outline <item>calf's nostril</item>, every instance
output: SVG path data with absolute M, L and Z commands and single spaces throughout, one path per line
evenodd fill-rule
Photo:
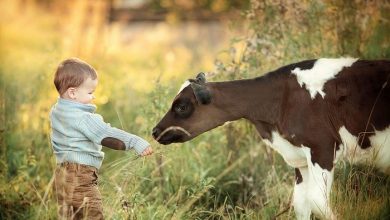
M 160 129 L 156 127 L 154 128 L 153 128 L 152 132 L 152 136 L 155 138 L 157 138 L 160 133 L 161 133 L 161 129 Z

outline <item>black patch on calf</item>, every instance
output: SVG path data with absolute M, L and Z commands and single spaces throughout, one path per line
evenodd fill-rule
M 315 59 L 311 60 L 309 60 L 301 61 L 302 62 L 287 65 L 275 70 L 268 73 L 266 75 L 255 78 L 255 79 L 259 80 L 263 80 L 269 78 L 274 77 L 277 75 L 282 76 L 280 77 L 285 77 L 286 75 L 290 75 L 292 70 L 293 70 L 296 68 L 300 68 L 301 70 L 312 69 L 314 65 L 317 60 Z
M 371 146 L 370 139 L 369 141 L 369 136 L 370 136 L 375 133 L 371 132 L 371 134 L 369 133 L 365 133 L 363 132 L 358 135 L 358 144 L 362 147 L 360 148 L 365 149 Z
M 302 182 L 303 180 L 302 176 L 298 168 L 295 168 L 296 180 L 296 184 L 298 184 Z

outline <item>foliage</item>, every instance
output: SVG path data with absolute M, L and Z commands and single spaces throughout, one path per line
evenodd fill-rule
M 290 1 L 251 1 L 251 7 L 242 13 L 246 21 L 231 21 L 231 27 L 241 33 L 233 38 L 220 54 L 209 52 L 220 49 L 215 46 L 216 42 L 225 40 L 211 38 L 196 39 L 186 23 L 183 31 L 174 32 L 165 24 L 152 25 L 154 33 L 132 32 L 126 37 L 125 26 L 119 23 L 105 24 L 106 2 L 102 0 L 90 5 L 85 1 L 72 1 L 71 5 L 58 0 L 50 4 L 50 13 L 32 1 L 8 1 L 1 2 L 0 63 L 0 219 L 55 219 L 56 205 L 52 189 L 52 178 L 55 162 L 50 146 L 48 113 L 57 96 L 52 84 L 52 74 L 59 61 L 66 57 L 77 56 L 88 61 L 98 70 L 100 83 L 97 95 L 98 112 L 111 124 L 144 137 L 153 144 L 155 155 L 145 158 L 136 158 L 133 153 L 105 150 L 106 157 L 100 172 L 100 189 L 103 195 L 104 211 L 108 219 L 271 219 L 289 206 L 294 178 L 292 168 L 288 167 L 280 156 L 264 147 L 252 126 L 244 121 L 239 121 L 203 134 L 189 143 L 160 146 L 150 138 L 150 130 L 169 108 L 181 82 L 202 69 L 210 69 L 208 76 L 210 81 L 238 79 L 258 76 L 283 65 L 301 60 L 322 57 L 354 56 L 364 58 L 390 58 L 389 42 L 389 4 L 385 1 Z M 389 217 L 390 179 L 370 168 L 357 168 L 342 164 L 336 171 L 336 178 L 332 200 L 340 219 L 385 219 Z M 291 209 L 279 217 L 289 219 L 294 216 Z M 218 1 L 195 1 L 199 3 Z
M 229 16 L 238 11 L 249 7 L 249 0 L 196 0 L 192 1 L 180 0 L 151 0 L 147 6 L 156 14 L 164 12 L 166 13 L 165 19 L 167 22 L 174 23 L 180 22 L 182 20 L 190 18 L 203 17 L 203 19 L 212 19 L 213 16 L 218 15 L 221 17 L 222 15 Z
M 252 7 L 244 13 L 248 21 L 248 34 L 232 40 L 232 47 L 225 52 L 224 62 L 217 61 L 215 73 L 222 73 L 222 78 L 245 78 L 249 76 L 258 76 L 282 65 L 306 59 L 314 59 L 320 57 L 334 57 L 347 56 L 370 59 L 378 58 L 382 59 L 390 57 L 390 43 L 389 4 L 384 1 L 305 1 L 298 3 L 294 1 L 263 1 L 251 0 Z

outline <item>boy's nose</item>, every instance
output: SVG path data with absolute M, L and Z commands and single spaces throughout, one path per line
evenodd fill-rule
M 161 129 L 157 127 L 156 127 L 154 128 L 153 128 L 152 132 L 152 136 L 156 139 L 159 135 L 161 133 Z

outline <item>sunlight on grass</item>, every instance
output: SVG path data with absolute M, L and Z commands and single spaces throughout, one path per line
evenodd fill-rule
M 95 102 L 99 107 L 99 112 L 114 125 L 145 136 L 150 141 L 149 133 L 150 125 L 145 125 L 146 120 L 141 111 L 148 103 L 146 93 L 152 91 L 158 82 L 168 84 L 180 82 L 200 70 L 212 68 L 213 63 L 212 58 L 228 39 L 228 35 L 221 36 L 213 29 L 217 27 L 220 32 L 223 27 L 211 26 L 205 31 L 214 31 L 218 38 L 218 43 L 208 43 L 199 37 L 205 27 L 195 24 L 170 26 L 163 23 L 155 25 L 139 24 L 128 26 L 121 24 L 106 24 L 104 20 L 105 13 L 102 8 L 106 5 L 102 0 L 91 6 L 84 1 L 75 1 L 74 5 L 58 3 L 51 12 L 39 7 L 32 1 L 3 1 L 0 11 L 2 15 L 1 20 L 0 46 L 2 54 L 0 62 L 1 82 L 2 113 L 7 120 L 2 121 L 7 129 L 1 140 L 6 147 L 6 151 L 2 151 L 2 177 L 0 190 L 1 194 L 1 216 L 19 218 L 52 218 L 55 214 L 56 205 L 52 193 L 51 179 L 55 164 L 49 140 L 50 129 L 48 119 L 49 109 L 58 96 L 52 83 L 54 70 L 61 60 L 68 57 L 76 56 L 86 60 L 96 68 L 99 74 L 99 84 Z M 129 163 L 132 157 L 130 153 L 108 152 L 106 160 L 107 172 L 118 171 L 106 179 L 118 184 L 110 186 L 114 189 L 119 186 L 127 183 L 119 180 L 121 175 L 128 174 L 129 167 L 141 165 L 140 159 Z M 149 167 L 134 170 L 136 177 L 131 177 L 132 187 L 138 181 L 142 183 L 137 177 L 145 176 L 143 172 L 148 171 Z M 102 190 L 108 199 L 117 197 L 105 194 L 104 166 L 102 172 Z M 108 216 L 113 214 L 114 210 L 107 209 Z M 143 131 L 137 131 L 136 127 L 143 127 Z M 151 158 L 143 162 L 154 163 Z M 114 204 L 120 204 L 121 200 L 115 200 Z M 137 190 L 143 186 L 139 185 L 132 190 Z
M 165 22 L 124 24 L 119 22 L 107 23 L 107 1 L 49 1 L 41 6 L 34 1 L 4 0 L 0 3 L 0 134 L 0 219 L 55 219 L 57 206 L 52 189 L 55 160 L 50 144 L 50 130 L 48 114 L 58 95 L 52 82 L 55 68 L 61 60 L 70 57 L 81 57 L 97 69 L 99 77 L 95 103 L 107 122 L 143 137 L 152 143 L 156 154 L 146 158 L 137 158 L 133 152 L 121 152 L 104 149 L 106 156 L 100 171 L 99 184 L 103 196 L 104 212 L 107 219 L 270 219 L 289 207 L 294 181 L 293 169 L 287 166 L 281 157 L 263 146 L 253 126 L 241 120 L 206 133 L 188 143 L 165 146 L 157 144 L 150 135 L 151 129 L 168 109 L 180 86 L 184 80 L 194 77 L 199 71 L 210 72 L 210 81 L 238 79 L 258 76 L 279 66 L 302 59 L 344 55 L 361 56 L 367 58 L 386 58 L 390 55 L 388 35 L 389 31 L 389 5 L 385 4 L 377 10 L 375 2 L 365 6 L 359 1 L 354 5 L 349 1 L 306 1 L 299 5 L 288 1 L 286 11 L 280 10 L 276 1 L 264 1 L 268 8 L 252 17 L 251 10 L 243 12 L 249 21 L 215 22 L 202 23 L 192 22 L 181 23 L 171 16 L 175 21 L 174 25 Z M 341 166 L 336 171 L 332 202 L 339 219 L 369 219 L 373 216 L 379 219 L 385 219 L 389 217 L 390 203 L 389 178 L 369 168 L 363 170 Z M 295 219 L 293 208 L 279 215 L 278 219 Z M 338 18 L 337 10 L 344 10 L 346 19 Z M 223 10 L 222 5 L 215 4 L 215 10 Z M 254 23 L 255 18 L 264 23 Z

